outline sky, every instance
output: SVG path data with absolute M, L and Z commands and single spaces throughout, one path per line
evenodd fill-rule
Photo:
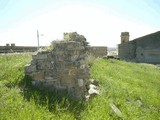
M 59 39 L 63 39 L 63 33 L 66 32 L 77 32 L 77 33 L 85 36 L 90 45 L 95 46 L 101 46 L 116 47 L 120 42 L 120 33 L 128 31 L 130 34 L 130 40 L 158 31 L 160 31 L 160 0 L 0 0 L 0 46 L 4 46 L 7 42 L 8 44 L 14 43 L 18 46 L 37 46 L 37 30 L 39 31 L 40 37 L 40 46 L 50 45 L 51 41 Z

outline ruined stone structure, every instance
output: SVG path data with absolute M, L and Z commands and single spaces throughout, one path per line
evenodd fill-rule
M 18 52 L 33 52 L 37 51 L 37 47 L 25 46 L 14 46 L 16 45 L 12 43 L 10 46 L 10 44 L 6 44 L 6 46 L 0 46 L 0 53 L 5 53 Z
M 118 55 L 120 58 L 120 59 L 128 61 L 141 62 L 147 63 L 160 64 L 160 31 L 154 33 L 132 40 L 133 41 L 129 41 L 129 33 L 127 32 L 122 32 L 121 35 L 121 44 L 118 45 Z
M 88 54 L 90 54 L 96 57 L 100 57 L 107 56 L 107 47 L 103 46 L 89 46 L 88 49 Z
M 86 48 L 85 39 L 78 39 L 75 41 L 64 41 L 56 42 L 55 41 L 53 50 L 49 51 L 44 51 L 40 52 L 35 55 L 32 56 L 32 60 L 30 64 L 25 67 L 25 73 L 30 76 L 31 76 L 35 85 L 45 87 L 52 89 L 56 89 L 57 91 L 66 90 L 67 90 L 70 95 L 76 98 L 84 98 L 87 91 L 87 87 L 86 86 L 88 82 L 90 76 L 88 63 L 87 62 L 87 57 L 86 52 L 87 52 Z
M 77 32 L 74 32 L 70 33 L 66 33 L 62 34 L 64 35 L 64 40 L 67 41 L 74 41 L 81 42 L 83 46 L 84 45 L 86 48 L 88 56 L 89 55 L 93 55 L 95 57 L 102 57 L 107 55 L 107 47 L 105 46 L 89 46 L 89 44 L 86 40 L 86 38 L 82 35 L 77 34 Z

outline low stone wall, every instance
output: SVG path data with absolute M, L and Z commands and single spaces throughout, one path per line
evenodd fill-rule
M 13 46 L 15 45 L 10 46 L 8 43 L 6 46 L 0 46 L 0 53 L 5 53 L 18 52 L 33 52 L 37 51 L 37 47 L 29 46 Z
M 87 90 L 86 86 L 90 76 L 88 63 L 87 62 L 86 48 L 79 42 L 73 41 L 63 42 L 65 41 L 61 42 L 55 43 L 54 49 L 50 51 L 44 51 L 40 52 L 35 55 L 32 56 L 32 60 L 30 64 L 28 64 L 25 68 L 25 73 L 30 76 L 32 77 L 33 81 L 32 81 L 35 85 L 39 86 L 41 85 L 48 88 L 52 89 L 61 90 L 67 90 L 70 95 L 76 98 L 84 98 L 87 91 Z
M 90 54 L 96 57 L 100 57 L 107 56 L 107 47 L 99 46 L 89 46 L 88 49 L 88 54 Z

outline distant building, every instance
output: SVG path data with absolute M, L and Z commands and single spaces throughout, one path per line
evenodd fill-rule
M 88 54 L 90 54 L 94 56 L 95 57 L 100 57 L 107 56 L 107 47 L 105 46 L 89 46 L 88 49 Z
M 6 53 L 19 52 L 33 52 L 37 51 L 37 47 L 29 46 L 15 46 L 15 45 L 13 42 L 10 46 L 10 44 L 6 44 L 6 46 L 0 46 L 0 53 Z
M 160 64 L 160 31 L 153 33 L 148 35 L 137 38 L 131 41 L 129 41 L 129 32 L 122 32 L 121 35 L 121 44 L 118 45 L 118 55 L 120 59 L 128 61 L 141 62 L 147 63 Z

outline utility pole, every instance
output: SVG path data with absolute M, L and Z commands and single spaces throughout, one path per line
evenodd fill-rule
M 39 50 L 39 33 L 37 29 L 37 37 L 38 45 L 37 50 Z

